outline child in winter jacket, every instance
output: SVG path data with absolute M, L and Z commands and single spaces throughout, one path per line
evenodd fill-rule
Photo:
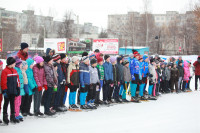
M 0 85 L 0 116 L 1 114 L 1 104 L 3 99 L 2 94 L 2 90 Z M 1 82 L 1 76 L 3 68 L 3 63 L 0 59 L 0 84 Z M 0 118 L 0 123 L 2 123 L 2 120 Z
M 16 65 L 14 69 L 16 70 L 19 76 L 20 84 L 20 95 L 15 97 L 15 116 L 17 120 L 22 121 L 23 121 L 23 118 L 20 114 L 21 99 L 21 97 L 25 95 L 24 88 L 23 89 L 24 85 L 24 81 L 21 69 L 22 69 L 22 61 L 20 59 L 16 59 Z
M 76 104 L 75 102 L 76 98 L 76 91 L 78 87 L 79 89 L 79 80 L 80 82 L 79 78 L 80 80 L 79 75 L 79 60 L 77 56 L 73 56 L 72 58 L 72 62 L 70 64 L 68 68 L 68 74 L 67 79 L 68 87 L 70 88 L 69 101 L 70 106 L 69 109 L 72 110 L 77 110 L 79 109 Z
M 57 88 L 57 79 L 53 66 L 53 60 L 51 56 L 49 55 L 45 57 L 44 56 L 44 61 L 45 61 L 44 65 L 44 69 L 47 83 L 47 90 L 45 90 L 44 101 L 44 114 L 48 115 L 50 116 L 55 114 L 55 112 L 54 111 L 50 111 L 51 100 L 52 96 L 53 88 Z
M 166 89 L 165 85 L 166 83 L 165 76 L 166 78 L 165 74 L 165 70 L 166 66 L 165 64 L 167 63 L 163 62 L 160 64 L 161 76 L 160 89 L 161 92 L 164 93 L 165 93 L 165 87 Z
M 174 87 L 175 85 L 176 93 L 180 93 L 180 89 L 179 91 L 178 87 L 179 73 L 179 71 L 176 66 L 176 64 L 173 64 L 173 67 L 171 69 L 171 79 L 170 77 L 171 85 L 171 92 L 174 92 Z
M 28 80 L 28 91 L 29 95 L 28 102 L 27 110 L 26 111 L 28 112 L 26 112 L 29 116 L 33 116 L 32 112 L 31 114 L 30 111 L 31 105 L 33 96 L 35 93 L 36 88 L 37 90 L 37 85 L 34 78 L 33 72 L 32 68 L 33 70 L 34 60 L 32 59 L 27 59 L 26 61 L 28 66 L 28 70 L 27 68 L 26 72 Z
M 189 89 L 189 85 L 188 87 L 189 83 L 188 85 L 189 81 L 190 74 L 189 65 L 188 61 L 184 61 L 184 71 L 183 84 L 183 90 L 181 90 L 185 92 L 188 91 L 192 91 L 190 90 Z
M 150 100 L 151 100 L 156 98 L 153 96 L 155 96 L 155 92 L 156 90 L 155 85 L 157 81 L 156 82 L 157 78 L 157 74 L 155 68 L 156 68 L 156 64 L 154 59 L 152 59 L 154 58 L 150 59 L 149 70 L 149 84 L 148 95 L 149 93 L 148 98 Z
M 42 95 L 43 88 L 46 92 L 47 88 L 47 84 L 44 68 L 44 59 L 42 57 L 38 56 L 37 55 L 34 59 L 36 63 L 33 67 L 33 70 L 34 78 L 38 87 L 35 91 L 34 98 L 34 115 L 37 116 L 43 116 L 44 114 L 40 112 L 40 106 Z
M 86 105 L 85 105 L 87 94 L 90 88 L 90 78 L 89 63 L 90 65 L 89 57 L 87 56 L 83 56 L 82 59 L 82 63 L 80 63 L 80 69 L 79 67 L 80 75 L 80 106 L 81 104 L 80 108 L 83 109 L 87 109 L 90 108 Z
M 103 65 L 104 69 L 104 73 L 105 77 L 103 89 L 103 101 L 105 105 L 109 104 L 108 101 L 108 97 L 111 87 L 110 89 L 111 85 L 112 83 L 113 85 L 113 71 L 112 64 L 110 62 L 110 57 L 109 55 L 105 55 L 104 57 L 105 63 Z
M 63 91 L 65 91 L 65 87 L 66 81 L 64 74 L 62 70 L 60 62 L 61 62 L 61 56 L 59 55 L 54 55 L 53 58 L 54 61 L 57 65 L 58 81 L 58 84 L 57 91 L 55 95 L 55 99 L 53 109 L 57 111 L 58 112 L 65 111 L 65 109 L 61 106 L 64 104 L 60 104 L 63 102 L 63 99 L 61 99 L 65 92 Z
M 9 57 L 6 62 L 7 62 L 7 64 L 6 68 L 2 71 L 1 78 L 1 87 L 3 94 L 4 98 L 3 115 L 3 120 L 5 124 L 7 124 L 9 123 L 7 111 L 8 105 L 10 102 L 11 112 L 10 121 L 14 123 L 18 123 L 20 121 L 15 118 L 15 109 L 14 105 L 15 97 L 20 95 L 20 92 L 19 75 L 18 75 L 16 70 L 14 69 L 16 60 L 12 57 Z
M 178 87 L 178 90 L 182 90 L 181 87 L 182 89 L 181 85 L 182 87 L 183 76 L 184 78 L 184 73 L 183 64 L 181 60 L 179 63 L 178 61 L 178 66 L 177 66 L 179 73 Z
M 120 56 L 118 57 L 117 58 L 117 67 L 119 75 L 118 74 L 120 84 L 116 87 L 118 87 L 118 89 L 115 89 L 114 97 L 115 101 L 115 102 L 119 103 L 117 102 L 121 103 L 122 102 L 121 98 L 122 100 L 122 95 L 124 83 L 124 69 L 122 63 L 122 57 Z
M 96 107 L 94 103 L 95 102 L 96 94 L 96 88 L 97 84 L 99 87 L 100 83 L 99 77 L 98 75 L 98 71 L 96 67 L 97 65 L 97 61 L 95 58 L 91 60 L 90 63 L 91 66 L 89 66 L 90 78 L 90 87 L 88 91 L 87 102 L 88 107 L 90 107 L 92 109 L 96 109 Z
M 119 95 L 119 93 L 115 94 L 117 93 L 113 94 L 113 90 L 118 89 L 118 87 L 117 87 L 120 83 L 119 76 L 119 72 L 116 65 L 117 61 L 117 58 L 114 56 L 112 56 L 110 60 L 111 63 L 113 68 L 113 84 L 111 84 L 111 85 L 108 98 L 108 102 L 111 103 L 112 103 L 112 100 L 110 99 L 114 98 L 114 95 Z
M 27 61 L 23 61 L 22 69 L 21 69 L 23 77 L 23 90 L 22 88 L 23 92 L 21 104 L 21 107 L 20 107 L 22 115 L 25 116 L 29 115 L 27 114 L 28 112 L 29 98 L 28 82 L 28 80 L 26 72 L 27 68 L 28 70 L 28 66 L 26 62 Z
M 122 96 L 122 101 L 124 102 L 128 102 L 128 100 L 126 98 L 126 94 L 128 90 L 129 83 L 131 82 L 131 75 L 129 67 L 129 62 L 128 61 L 124 61 L 123 73 L 124 81 L 124 88 Z
M 100 99 L 100 93 L 103 87 L 104 75 L 103 59 L 104 58 L 99 57 L 98 56 L 97 61 L 98 63 L 97 68 L 100 81 L 100 85 L 98 89 L 96 91 L 96 96 L 95 103 L 98 104 L 102 104 L 102 101 Z
M 165 69 L 165 77 L 166 83 L 165 88 L 166 86 L 165 91 L 167 93 L 169 93 L 171 89 L 170 88 L 170 84 L 171 72 L 171 68 L 172 64 L 170 63 L 168 63 L 167 67 Z

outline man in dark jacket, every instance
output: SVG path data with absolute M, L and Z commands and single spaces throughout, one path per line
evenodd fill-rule
M 197 87 L 198 81 L 199 79 L 199 86 L 200 84 L 200 56 L 198 56 L 197 61 L 194 62 L 193 65 L 195 68 L 195 90 L 197 90 L 197 89 L 198 85 Z
M 174 91 L 174 87 L 175 85 L 176 93 L 180 93 L 180 90 L 178 88 L 179 72 L 179 70 L 177 68 L 175 62 L 172 66 L 171 71 L 171 79 L 170 77 L 171 84 L 171 90 L 172 94 Z
M 118 98 L 121 97 L 122 97 L 123 88 L 124 82 L 124 71 L 122 63 L 122 58 L 120 55 L 117 59 L 117 67 L 118 71 L 119 83 L 117 87 L 119 88 L 115 89 L 114 96 L 115 101 L 118 102 L 123 102 Z M 122 87 L 122 88 L 119 87 L 123 86 Z
M 184 75 L 184 71 L 182 63 L 182 61 L 179 61 L 178 64 L 177 69 L 178 67 L 179 75 L 178 86 L 178 90 L 182 90 L 181 86 L 182 86 L 183 79 Z

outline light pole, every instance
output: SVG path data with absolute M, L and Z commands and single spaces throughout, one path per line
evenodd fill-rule
M 1 37 L 2 35 L 1 41 L 1 45 L 2 49 L 1 52 L 3 52 L 3 28 L 0 24 L 1 33 L 2 31 Z

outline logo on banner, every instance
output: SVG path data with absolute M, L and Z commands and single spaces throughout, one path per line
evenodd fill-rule
M 58 51 L 65 51 L 66 50 L 65 47 L 65 42 L 58 42 L 57 45 Z

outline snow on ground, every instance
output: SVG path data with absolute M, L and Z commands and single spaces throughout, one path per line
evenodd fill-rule
M 109 107 L 102 107 L 96 110 L 87 112 L 68 112 L 61 114 L 57 114 L 55 118 L 41 118 L 29 117 L 25 118 L 24 122 L 15 125 L 11 124 L 8 126 L 0 126 L 0 133 L 64 133 L 134 133 L 132 132 L 141 133 L 200 133 L 200 91 L 194 91 L 190 93 L 172 94 L 165 94 L 160 97 L 157 101 L 153 101 L 140 103 L 134 103 L 120 104 Z M 194 90 L 194 78 L 191 83 L 191 88 Z M 40 108 L 43 110 L 43 107 Z

